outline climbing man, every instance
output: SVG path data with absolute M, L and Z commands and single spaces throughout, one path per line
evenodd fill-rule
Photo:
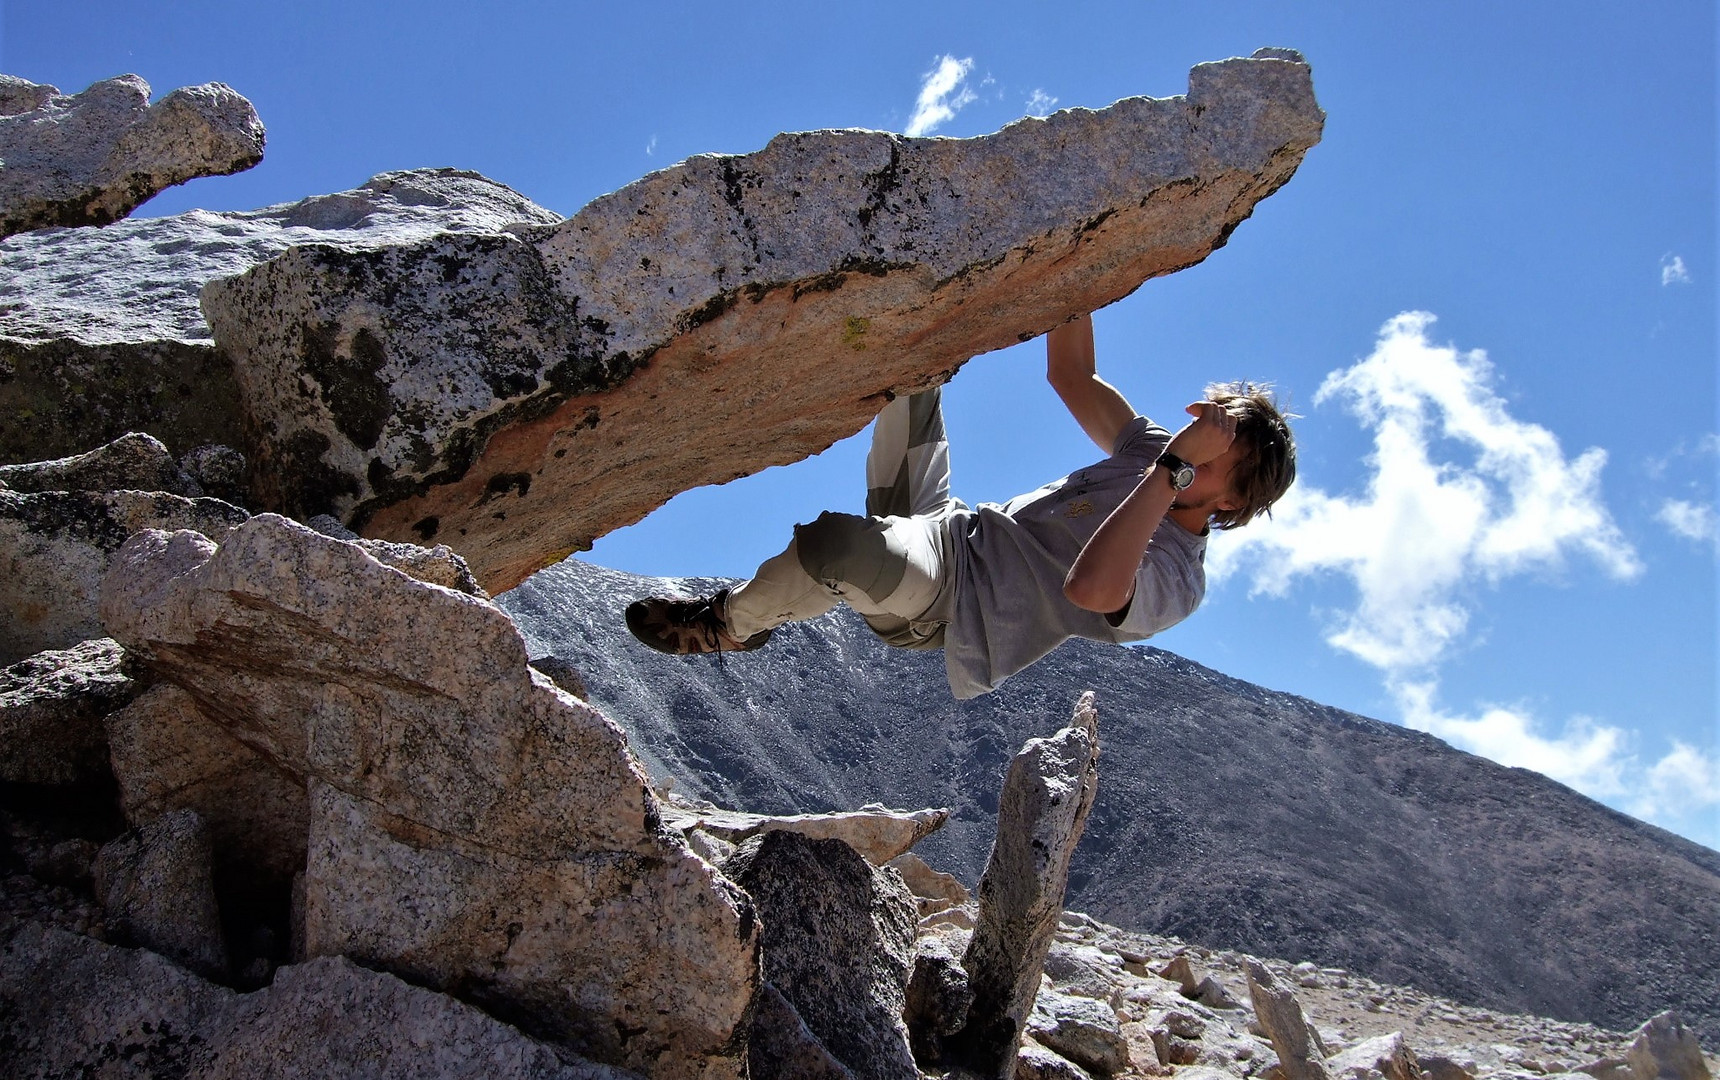
M 944 649 L 949 686 L 957 699 L 984 694 L 1074 636 L 1121 643 L 1145 639 L 1185 619 L 1205 596 L 1204 552 L 1209 529 L 1239 528 L 1270 508 L 1293 483 L 1296 452 L 1286 420 L 1265 388 L 1247 383 L 1215 384 L 1186 411 L 1194 418 L 1175 434 L 1138 414 L 1120 392 L 1096 375 L 1091 316 L 1082 316 L 1047 335 L 1047 378 L 1076 421 L 1109 457 L 1002 505 L 967 506 L 949 494 L 949 458 L 937 389 L 895 399 L 878 415 L 867 465 L 866 516 L 827 512 L 796 530 L 787 550 L 765 562 L 750 580 L 705 598 L 649 597 L 630 604 L 625 619 L 634 636 L 658 651 L 683 654 L 757 649 L 785 622 L 811 619 L 846 601 L 888 645 Z

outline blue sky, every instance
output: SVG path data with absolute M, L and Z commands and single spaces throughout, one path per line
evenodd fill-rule
M 270 132 L 265 162 L 245 175 L 196 181 L 152 200 L 139 214 L 250 208 L 353 187 L 380 170 L 448 165 L 481 171 L 560 213 L 693 153 L 754 151 L 780 130 L 859 126 L 961 137 L 986 133 L 1026 113 L 1183 92 L 1192 64 L 1283 44 L 1307 54 L 1329 123 L 1298 175 L 1204 264 L 1147 286 L 1095 316 L 1101 369 L 1143 412 L 1171 420 L 1206 380 L 1243 376 L 1276 380 L 1299 413 L 1303 482 L 1273 524 L 1215 539 L 1207 607 L 1157 643 L 1239 677 L 1436 733 L 1457 745 L 1539 771 L 1711 846 L 1720 846 L 1720 738 L 1716 678 L 1716 31 L 1713 3 L 1156 4 L 749 5 L 56 3 L 9 0 L 0 16 L 0 70 L 75 92 L 97 79 L 135 71 L 156 89 L 223 80 L 252 99 Z M 745 574 L 821 508 L 858 509 L 863 444 L 853 439 L 812 460 L 682 496 L 644 522 L 598 542 L 596 561 L 648 574 Z M 971 502 L 1006 498 L 1086 463 L 1093 451 L 1042 382 L 1043 347 L 1032 343 L 970 362 L 947 392 L 957 492 Z

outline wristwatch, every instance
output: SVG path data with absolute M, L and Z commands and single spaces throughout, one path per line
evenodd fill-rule
M 1195 479 L 1196 473 L 1195 467 L 1168 451 L 1164 451 L 1157 460 L 1156 465 L 1168 469 L 1168 477 L 1174 491 L 1181 492 L 1191 486 Z

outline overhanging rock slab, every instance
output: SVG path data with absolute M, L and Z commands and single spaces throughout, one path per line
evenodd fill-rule
M 497 593 L 685 490 L 801 459 L 862 428 L 891 395 L 944 381 L 969 358 L 1041 334 L 1068 318 L 1118 300 L 1149 279 L 1201 261 L 1293 173 L 1323 127 L 1307 65 L 1288 50 L 1263 50 L 1255 56 L 1196 66 L 1185 98 L 1129 98 L 1100 111 L 1072 109 L 973 139 L 912 139 L 874 131 L 824 131 L 783 135 L 749 156 L 698 156 L 598 199 L 563 224 L 496 235 L 447 237 L 361 253 L 307 245 L 203 290 L 203 307 L 221 347 L 231 354 L 252 433 L 252 490 L 266 506 L 300 518 L 331 512 L 365 535 L 449 544 L 467 558 L 484 587 Z

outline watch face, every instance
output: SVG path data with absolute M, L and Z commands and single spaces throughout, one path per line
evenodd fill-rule
M 1184 490 L 1191 486 L 1195 478 L 1196 472 L 1194 468 L 1185 464 L 1173 471 L 1172 478 L 1173 485 L 1177 491 Z

